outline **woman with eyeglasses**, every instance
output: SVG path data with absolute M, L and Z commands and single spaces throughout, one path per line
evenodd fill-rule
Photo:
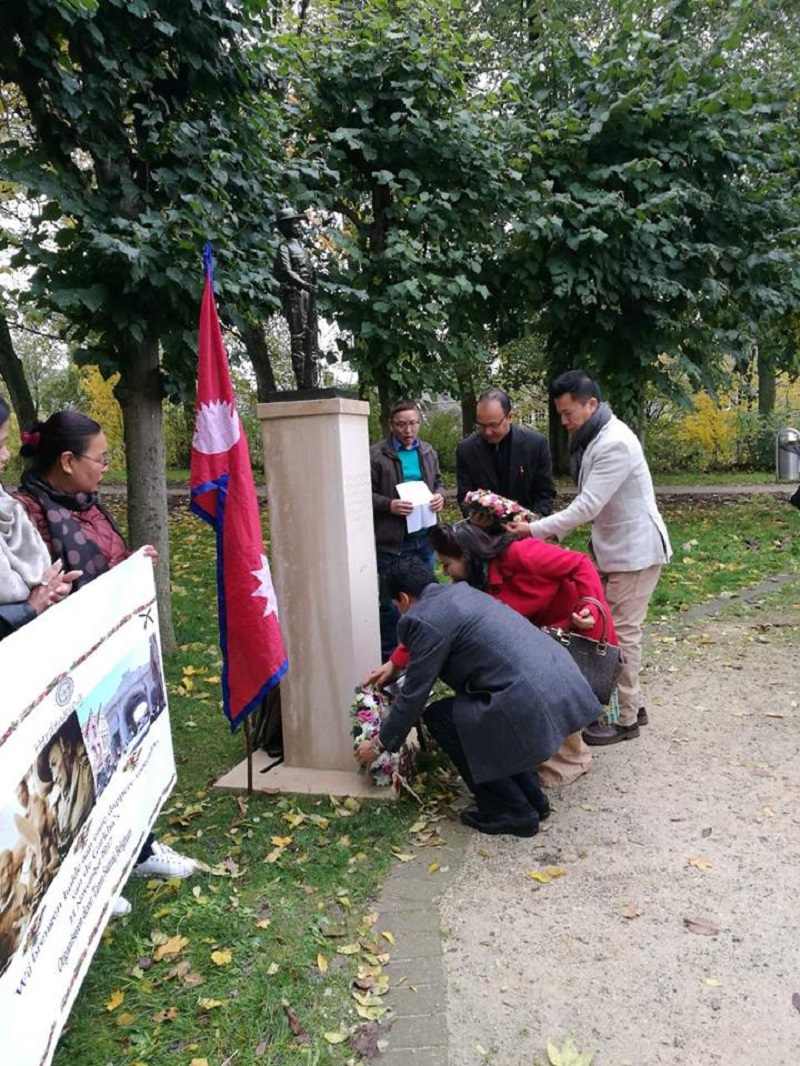
M 92 419 L 77 412 L 67 410 L 54 413 L 45 422 L 38 422 L 22 435 L 21 455 L 27 460 L 27 469 L 22 476 L 20 490 L 16 495 L 34 521 L 54 560 L 61 559 L 65 569 L 81 569 L 84 573 L 73 585 L 77 590 L 129 556 L 127 545 L 108 512 L 99 501 L 97 491 L 108 466 L 108 443 L 100 425 Z
M 65 569 L 80 569 L 83 575 L 73 583 L 73 589 L 78 589 L 126 559 L 130 553 L 110 514 L 100 502 L 97 491 L 109 464 L 107 439 L 98 423 L 85 415 L 69 410 L 54 413 L 46 421 L 38 422 L 22 435 L 21 455 L 28 461 L 16 498 L 25 508 L 41 534 L 53 560 L 62 560 Z M 145 877 L 184 878 L 189 876 L 198 868 L 195 861 L 158 842 L 151 834 L 144 846 L 132 874 Z M 146 545 L 146 553 L 153 559 L 158 558 L 155 548 Z M 124 900 L 115 913 L 127 913 L 129 906 Z
M 23 508 L 0 486 L 0 639 L 5 638 L 69 595 L 73 581 L 80 576 L 78 571 L 63 567 L 60 561 L 52 563 L 46 546 Z M 8 441 L 10 422 L 10 410 L 5 400 L 0 396 L 0 474 L 4 469 L 9 457 Z

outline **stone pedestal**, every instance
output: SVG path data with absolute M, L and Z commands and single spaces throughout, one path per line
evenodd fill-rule
M 326 794 L 381 795 L 391 790 L 374 788 L 367 777 L 359 775 L 354 761 L 349 711 L 356 686 L 380 660 L 377 572 L 373 530 L 368 430 L 369 404 L 339 393 L 306 398 L 301 393 L 286 401 L 277 393 L 275 402 L 260 405 L 270 522 L 270 558 L 290 667 L 281 684 L 284 763 L 265 773 L 260 771 L 272 761 L 262 752 L 255 753 L 253 783 L 255 790 Z M 246 763 L 219 780 L 222 787 L 246 788 Z

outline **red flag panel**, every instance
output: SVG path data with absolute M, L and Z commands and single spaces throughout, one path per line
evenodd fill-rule
M 191 510 L 214 527 L 217 539 L 218 608 L 223 666 L 222 677 L 223 708 L 233 730 L 259 705 L 267 692 L 279 681 L 288 668 L 268 559 L 265 551 L 257 499 L 245 433 L 236 410 L 228 362 L 217 313 L 211 272 L 210 249 L 208 245 L 204 257 L 206 273 L 199 328 L 199 357 L 196 420 L 191 459 Z

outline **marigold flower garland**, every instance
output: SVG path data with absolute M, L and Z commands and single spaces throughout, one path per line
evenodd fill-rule
M 490 491 L 478 488 L 465 494 L 465 502 L 471 511 L 475 512 L 483 517 L 502 523 L 517 521 L 531 522 L 535 520 L 536 516 L 517 502 Z
M 351 706 L 351 712 L 353 724 L 354 750 L 364 741 L 370 741 L 378 734 L 383 720 L 391 704 L 391 697 L 380 689 L 370 686 L 355 688 L 355 698 Z M 369 774 L 374 784 L 381 787 L 408 788 L 407 779 L 413 769 L 415 752 L 408 744 L 404 744 L 399 752 L 382 751 L 369 768 Z

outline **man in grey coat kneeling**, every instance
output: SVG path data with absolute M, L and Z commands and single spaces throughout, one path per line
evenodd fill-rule
M 532 766 L 549 758 L 565 738 L 595 720 L 602 710 L 592 690 L 566 650 L 515 611 L 464 582 L 440 585 L 424 563 L 413 557 L 398 557 L 385 574 L 386 587 L 401 615 L 397 636 L 411 654 L 404 684 L 375 739 L 360 744 L 355 758 L 366 767 L 384 750 L 397 751 L 416 722 L 424 715 L 425 726 L 457 767 L 478 805 L 461 812 L 462 822 L 484 833 L 533 836 L 551 809 Z M 454 690 L 455 695 L 425 706 L 437 677 Z M 386 682 L 388 666 L 375 671 L 368 680 Z

